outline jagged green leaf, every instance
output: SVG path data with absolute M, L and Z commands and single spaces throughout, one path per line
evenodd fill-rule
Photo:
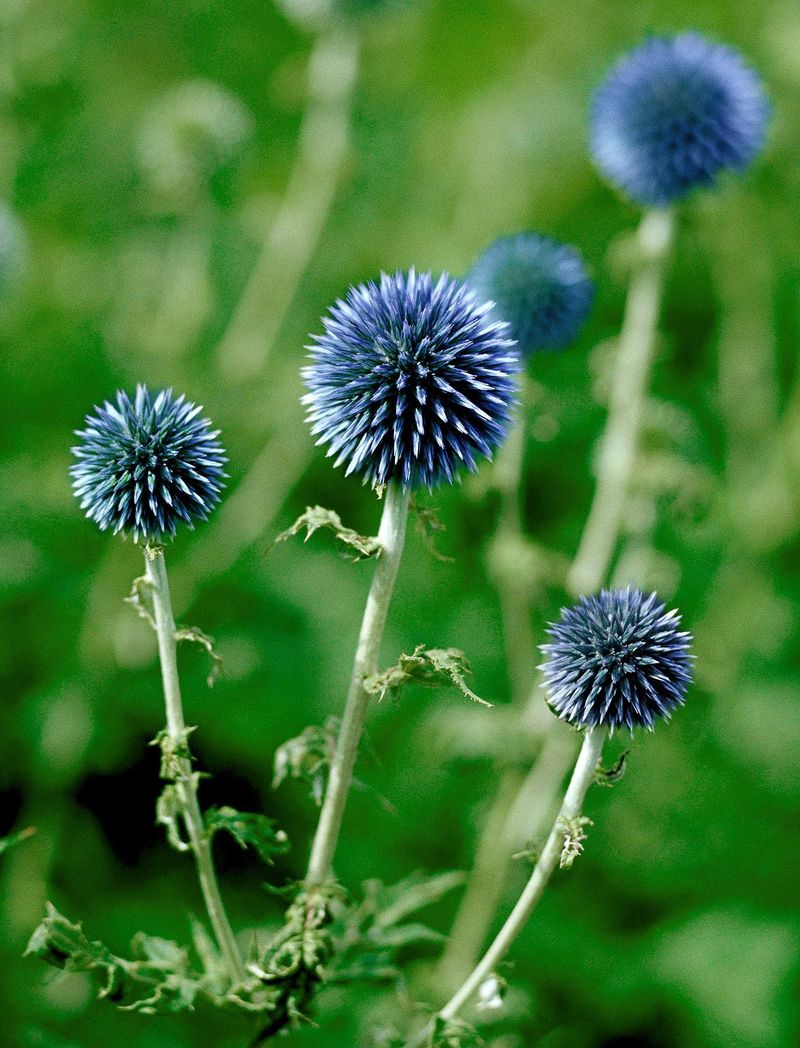
M 211 667 L 207 679 L 207 685 L 212 688 L 221 675 L 223 667 L 223 659 L 216 649 L 213 639 L 197 627 L 181 627 L 175 630 L 175 638 L 176 642 L 186 641 L 200 645 L 207 653 L 211 660 Z
M 327 528 L 333 531 L 337 539 L 355 551 L 357 560 L 371 557 L 380 553 L 381 545 L 376 537 L 362 536 L 352 529 L 345 527 L 337 513 L 320 506 L 308 507 L 289 528 L 279 534 L 272 543 L 270 550 L 280 543 L 298 534 L 305 528 L 306 533 L 304 541 L 308 540 L 318 529 Z
M 492 706 L 470 689 L 466 682 L 466 676 L 472 673 L 463 652 L 454 648 L 428 648 L 421 643 L 410 654 L 402 654 L 396 664 L 365 679 L 364 686 L 369 693 L 378 695 L 381 701 L 389 691 L 397 693 L 410 683 L 426 686 L 454 686 L 470 699 L 486 707 Z
M 275 855 L 283 854 L 289 849 L 289 843 L 286 833 L 278 827 L 276 823 L 264 814 L 241 812 L 231 807 L 211 808 L 205 814 L 205 823 L 208 834 L 212 836 L 219 831 L 227 832 L 243 849 L 252 848 L 264 862 L 271 864 Z
M 601 786 L 612 786 L 623 777 L 627 769 L 627 759 L 630 751 L 626 750 L 621 753 L 619 757 L 610 768 L 606 769 L 599 765 L 594 774 L 594 783 Z
M 64 971 L 89 973 L 99 982 L 98 997 L 109 999 L 122 1009 L 138 1011 L 148 1014 L 169 1014 L 192 1009 L 197 995 L 204 990 L 203 977 L 191 970 L 187 951 L 170 941 L 142 934 L 137 935 L 133 943 L 134 959 L 130 960 L 114 955 L 102 942 L 89 940 L 80 924 L 71 922 L 48 902 L 45 918 L 31 936 L 25 954 L 38 957 Z
M 288 740 L 277 749 L 274 760 L 273 788 L 277 788 L 287 777 L 307 781 L 311 787 L 311 795 L 317 806 L 321 805 L 324 792 L 325 779 L 334 751 L 339 722 L 337 718 L 328 718 L 324 726 L 308 726 L 300 735 Z

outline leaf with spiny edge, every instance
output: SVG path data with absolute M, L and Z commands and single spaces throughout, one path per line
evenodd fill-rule
M 227 832 L 243 849 L 252 848 L 264 862 L 271 865 L 273 861 L 273 856 L 286 853 L 290 847 L 286 833 L 278 828 L 275 821 L 260 813 L 240 812 L 229 806 L 218 808 L 211 808 L 204 815 L 206 830 L 210 838 L 219 831 Z
M 357 555 L 354 559 L 359 560 L 375 556 L 380 552 L 382 547 L 377 537 L 362 536 L 355 531 L 343 525 L 340 517 L 336 512 L 320 506 L 306 507 L 306 510 L 291 526 L 277 536 L 267 552 L 271 551 L 278 544 L 298 534 L 304 529 L 306 529 L 305 542 L 320 528 L 330 528 L 338 540 L 355 550 Z
M 423 644 L 419 644 L 410 655 L 403 653 L 396 664 L 383 671 L 367 676 L 364 681 L 364 688 L 368 693 L 378 695 L 380 702 L 390 690 L 398 693 L 409 683 L 432 687 L 452 685 L 473 701 L 487 707 L 492 706 L 468 687 L 465 677 L 471 672 L 464 653 L 454 648 L 428 648 Z

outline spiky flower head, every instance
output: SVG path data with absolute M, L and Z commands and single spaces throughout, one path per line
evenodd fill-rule
M 310 350 L 312 363 L 302 370 L 308 392 L 303 398 L 317 443 L 328 445 L 327 455 L 376 486 L 396 480 L 406 489 L 452 482 L 460 466 L 475 470 L 477 456 L 489 457 L 505 436 L 516 391 L 515 375 L 520 366 L 505 324 L 488 317 L 489 304 L 479 305 L 469 287 L 445 274 L 434 284 L 429 273 L 418 274 L 413 271 L 381 276 L 379 283 L 370 282 L 350 289 L 345 300 L 338 300 L 323 320 L 324 334 L 315 337 Z
M 595 93 L 590 116 L 590 146 L 599 169 L 631 198 L 644 205 L 665 205 L 682 197 L 696 187 L 711 185 L 722 170 L 743 171 L 762 148 L 771 109 L 759 78 L 737 51 L 690 31 L 673 36 L 653 36 L 626 55 L 614 67 Z
M 589 313 L 594 296 L 594 285 L 588 275 L 580 253 L 573 247 L 550 237 L 529 231 L 496 239 L 476 260 L 466 278 L 479 300 L 493 300 L 493 316 L 509 323 L 509 333 L 517 341 L 520 352 L 527 355 L 541 349 L 561 349 L 575 340 Z
M 637 589 L 602 590 L 599 595 L 583 597 L 571 608 L 562 610 L 560 621 L 547 630 L 553 641 L 541 646 L 546 658 L 542 666 L 550 706 L 559 717 L 578 726 L 604 726 L 612 731 L 617 728 L 642 726 L 651 729 L 660 716 L 668 719 L 672 710 L 683 703 L 691 677 L 690 634 L 679 629 L 680 617 L 676 610 L 667 612 L 655 593 L 647 595 Z
M 132 533 L 137 542 L 141 537 L 147 544 L 156 545 L 175 534 L 178 523 L 183 522 L 192 529 L 194 520 L 204 520 L 219 500 L 225 474 L 223 468 L 226 459 L 216 431 L 200 415 L 202 408 L 165 389 L 153 399 L 145 386 L 139 385 L 132 401 L 123 390 L 116 393 L 116 404 L 107 402 L 86 417 L 86 428 L 76 432 L 82 443 L 72 449 L 78 461 L 71 468 L 74 492 L 86 514 L 103 530 Z

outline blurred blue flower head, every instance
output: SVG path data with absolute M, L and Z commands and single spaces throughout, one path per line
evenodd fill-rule
M 553 641 L 541 646 L 546 658 L 542 666 L 550 706 L 559 717 L 577 726 L 604 726 L 610 729 L 644 727 L 651 730 L 658 717 L 668 718 L 672 710 L 683 703 L 691 677 L 690 634 L 679 629 L 680 617 L 676 611 L 667 612 L 655 593 L 648 596 L 636 589 L 604 590 L 598 595 L 581 598 L 573 608 L 563 610 L 560 621 L 548 629 Z
M 86 418 L 86 429 L 77 432 L 82 444 L 72 449 L 78 461 L 71 468 L 74 492 L 87 516 L 102 529 L 132 533 L 136 542 L 141 537 L 147 544 L 158 544 L 167 536 L 174 536 L 179 521 L 193 527 L 194 520 L 204 520 L 219 500 L 224 477 L 225 454 L 209 421 L 200 417 L 201 408 L 165 389 L 152 399 L 146 387 L 140 384 L 132 401 L 125 392 L 118 391 L 115 405 L 107 402 Z
M 434 284 L 429 273 L 417 275 L 413 269 L 350 289 L 346 299 L 337 301 L 323 320 L 325 330 L 309 348 L 313 362 L 303 369 L 309 423 L 337 466 L 346 462 L 346 474 L 357 473 L 376 486 L 396 480 L 406 489 L 452 482 L 459 468 L 475 469 L 477 456 L 489 457 L 505 436 L 515 395 L 519 361 L 505 323 L 491 319 L 466 285 L 445 274 Z
M 577 250 L 552 238 L 528 232 L 496 239 L 476 260 L 466 278 L 479 300 L 493 300 L 493 316 L 509 322 L 509 333 L 517 341 L 521 354 L 530 354 L 538 350 L 564 348 L 575 340 L 590 311 L 594 295 L 594 286 L 587 273 L 581 256 Z
M 762 148 L 771 109 L 759 77 L 736 51 L 691 31 L 670 37 L 652 37 L 622 58 L 595 92 L 590 115 L 590 147 L 599 169 L 632 199 L 644 205 L 664 205 L 679 199 L 696 187 L 711 185 L 722 170 L 743 171 Z

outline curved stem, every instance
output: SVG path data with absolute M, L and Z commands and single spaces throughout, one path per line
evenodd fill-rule
M 245 974 L 237 944 L 223 904 L 211 852 L 211 844 L 205 829 L 197 797 L 197 780 L 188 757 L 182 755 L 186 747 L 186 731 L 177 666 L 175 628 L 163 549 L 147 547 L 145 551 L 145 570 L 151 589 L 166 711 L 168 737 L 177 765 L 175 787 L 191 849 L 195 858 L 198 878 L 212 927 L 233 983 L 244 982 Z
M 337 24 L 319 33 L 308 61 L 308 104 L 299 133 L 298 150 L 286 190 L 230 323 L 218 347 L 220 370 L 236 378 L 247 379 L 257 375 L 263 367 L 321 235 L 333 201 L 347 147 L 352 97 L 358 66 L 358 39 L 353 30 Z
M 670 210 L 650 210 L 644 215 L 635 237 L 636 267 L 632 275 L 612 374 L 609 412 L 599 452 L 596 489 L 578 550 L 567 579 L 567 588 L 572 594 L 590 593 L 602 586 L 608 574 L 618 539 L 626 500 L 635 463 L 654 350 L 666 264 L 673 236 L 674 216 Z
M 345 709 L 330 770 L 324 801 L 312 848 L 306 879 L 307 886 L 320 886 L 329 879 L 346 803 L 352 780 L 352 775 L 370 696 L 364 686 L 364 679 L 377 671 L 380 646 L 404 544 L 410 496 L 399 484 L 392 482 L 386 488 L 383 512 L 378 537 L 380 548 L 362 622 Z
M 668 211 L 651 211 L 645 214 L 635 236 L 636 264 L 631 279 L 611 382 L 612 392 L 608 417 L 601 441 L 594 498 L 566 584 L 572 594 L 595 591 L 606 582 L 618 540 L 623 511 L 636 458 L 656 336 L 665 270 L 673 235 L 674 215 Z M 473 871 L 454 922 L 452 933 L 439 967 L 444 979 L 461 979 L 471 966 L 488 931 L 504 886 L 511 853 L 521 845 L 521 832 L 534 836 L 556 802 L 557 793 L 574 752 L 552 721 L 552 728 L 541 722 L 545 710 L 537 683 L 533 687 L 523 715 L 530 735 L 542 740 L 541 751 L 513 801 L 508 792 L 519 779 L 516 770 L 506 770 L 477 846 Z M 501 599 L 509 672 L 517 694 L 522 666 L 519 654 L 526 628 L 532 651 L 535 646 L 525 610 L 519 603 L 519 580 L 513 586 L 496 573 Z M 522 537 L 518 489 L 522 476 L 522 428 L 509 437 L 519 442 L 503 460 L 505 469 L 498 478 L 503 504 L 498 539 L 515 531 Z M 502 824 L 506 828 L 500 837 L 495 831 Z
M 439 1013 L 439 1017 L 446 1020 L 454 1018 L 496 968 L 506 955 L 532 914 L 561 856 L 564 843 L 564 824 L 573 822 L 580 814 L 586 793 L 593 780 L 606 736 L 606 728 L 586 729 L 583 743 L 569 784 L 559 811 L 537 863 L 525 887 L 511 913 L 486 952 L 467 978 Z M 428 1027 L 408 1042 L 407 1048 L 415 1048 L 425 1043 L 432 1027 Z

